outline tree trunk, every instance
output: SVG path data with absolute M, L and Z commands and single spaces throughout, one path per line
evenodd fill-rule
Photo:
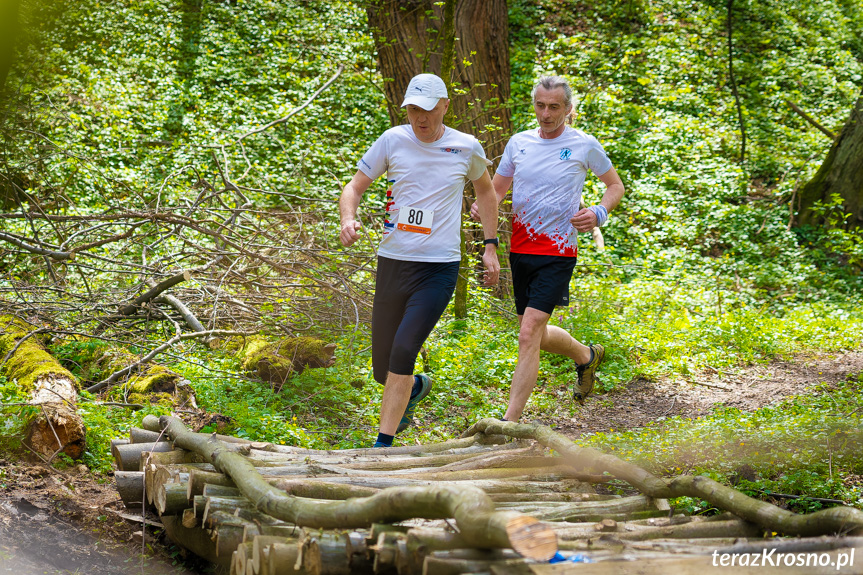
M 27 424 L 23 439 L 26 447 L 49 461 L 59 453 L 64 453 L 73 459 L 78 459 L 84 454 L 86 434 L 83 420 L 76 412 L 76 404 L 78 383 L 77 378 L 64 368 L 31 336 L 33 332 L 27 324 L 9 316 L 0 318 L 0 360 L 5 360 L 0 367 L 0 374 L 11 380 L 17 380 L 19 386 L 30 394 L 29 405 L 37 407 Z
M 798 515 L 762 501 L 751 498 L 732 488 L 721 484 L 705 476 L 680 476 L 668 479 L 656 477 L 640 467 L 614 456 L 592 449 L 579 447 L 565 437 L 545 426 L 534 424 L 520 424 L 487 418 L 479 421 L 462 435 L 467 436 L 480 432 L 488 434 L 504 434 L 512 437 L 533 439 L 560 453 L 563 461 L 575 466 L 587 467 L 610 474 L 629 483 L 643 494 L 655 498 L 669 498 L 686 496 L 702 498 L 717 508 L 729 511 L 741 518 L 773 531 L 787 535 L 813 536 L 837 533 L 863 533 L 863 511 L 849 507 L 833 507 L 805 515 Z
M 510 93 L 510 72 L 508 48 L 508 10 L 505 0 L 458 0 L 455 7 L 454 24 L 456 39 L 453 78 L 443 78 L 449 87 L 454 126 L 483 140 L 489 159 L 500 155 L 511 132 L 510 111 L 508 105 Z M 444 7 L 431 0 L 372 0 L 367 10 L 370 25 L 374 36 L 392 125 L 404 124 L 405 117 L 400 108 L 408 83 L 414 75 L 425 72 L 441 74 L 445 39 L 443 35 Z
M 5 90 L 6 79 L 14 61 L 15 47 L 15 37 L 18 31 L 19 12 L 20 0 L 6 0 L 0 4 L 0 97 Z
M 849 230 L 863 228 L 863 94 L 854 105 L 850 116 L 817 173 L 801 190 L 799 200 L 798 225 L 821 225 L 825 223 L 823 218 L 814 208 L 817 202 L 829 202 L 835 193 L 842 198 L 844 210 L 848 217 L 844 227 Z
M 490 161 L 500 157 L 512 130 L 509 104 L 510 92 L 510 71 L 508 47 L 508 11 L 506 0 L 450 0 L 443 2 L 428 0 L 371 0 L 367 10 L 369 22 L 375 40 L 391 124 L 396 125 L 404 123 L 405 117 L 400 105 L 410 79 L 418 73 L 429 72 L 444 75 L 452 69 L 451 77 L 443 77 L 449 89 L 451 104 L 446 120 L 447 125 L 473 135 L 480 140 Z M 467 317 L 467 281 L 463 271 L 473 267 L 470 255 L 475 253 L 474 240 L 480 237 L 471 228 L 462 233 L 462 268 L 455 294 L 455 314 L 459 319 Z M 444 62 L 444 54 L 449 54 L 447 32 L 454 28 L 455 39 L 454 62 Z M 475 197 L 471 186 L 466 189 L 462 210 L 466 213 Z M 449 28 L 446 11 L 454 2 L 453 28 Z

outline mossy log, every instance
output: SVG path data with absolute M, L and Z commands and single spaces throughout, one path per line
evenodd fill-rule
M 563 460 L 577 468 L 590 468 L 596 471 L 610 474 L 619 479 L 626 481 L 646 495 L 654 498 L 695 497 L 703 499 L 716 507 L 730 512 L 765 529 L 786 535 L 813 536 L 841 533 L 863 534 L 863 511 L 849 507 L 833 507 L 805 515 L 798 515 L 765 502 L 751 498 L 732 488 L 723 485 L 705 476 L 681 476 L 665 479 L 657 477 L 640 467 L 612 455 L 588 448 L 579 447 L 567 438 L 546 426 L 534 424 L 521 424 L 488 418 L 475 423 L 464 435 L 468 435 L 479 432 L 505 435 L 525 439 L 533 439 L 560 453 Z
M 40 343 L 30 336 L 33 330 L 25 323 L 11 316 L 1 316 L 0 321 L 0 359 L 6 358 L 0 369 L 0 374 L 10 381 L 17 381 L 18 386 L 29 395 L 28 403 L 36 408 L 25 425 L 24 444 L 31 450 L 49 461 L 59 453 L 63 453 L 74 459 L 80 459 L 86 448 L 86 431 L 82 418 L 76 413 L 77 395 L 79 384 L 78 379 L 44 349 Z
M 146 398 L 141 396 L 158 393 L 173 393 L 181 379 L 179 375 L 164 367 L 151 362 L 147 362 L 136 366 L 141 360 L 141 356 L 134 354 L 124 347 L 101 344 L 97 344 L 84 355 L 81 367 L 84 379 L 88 381 L 99 381 L 117 375 L 111 382 L 124 381 L 129 390 L 130 394 L 138 403 L 147 403 Z M 131 366 L 135 366 L 134 373 L 129 374 L 127 369 Z
M 306 367 L 317 368 L 326 368 L 335 364 L 334 352 L 337 346 L 311 337 L 295 337 L 272 341 L 262 337 L 252 337 L 232 340 L 227 347 L 235 349 L 237 357 L 242 360 L 242 366 L 245 371 L 256 374 L 263 380 L 272 384 L 278 391 L 290 377 L 301 374 Z
M 202 454 L 206 460 L 231 477 L 242 493 L 262 512 L 275 518 L 304 526 L 324 528 L 346 528 L 363 527 L 375 522 L 388 522 L 417 517 L 432 518 L 454 518 L 462 535 L 474 546 L 484 548 L 511 548 L 524 556 L 545 561 L 553 556 L 557 549 L 556 539 L 552 530 L 532 518 L 514 511 L 495 511 L 493 503 L 481 489 L 468 485 L 457 488 L 449 484 L 388 489 L 369 497 L 344 501 L 329 501 L 311 500 L 290 496 L 270 485 L 245 458 L 228 450 L 225 444 L 209 436 L 190 432 L 177 417 L 162 416 L 159 421 L 162 427 L 178 446 Z

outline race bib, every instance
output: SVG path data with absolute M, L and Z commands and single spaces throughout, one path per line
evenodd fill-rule
M 397 223 L 397 229 L 403 231 L 414 233 L 426 234 L 427 235 L 431 233 L 433 220 L 434 211 L 407 206 L 399 208 L 399 215 Z

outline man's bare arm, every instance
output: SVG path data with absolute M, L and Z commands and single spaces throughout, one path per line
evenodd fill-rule
M 343 246 L 347 247 L 356 242 L 359 237 L 359 231 L 362 225 L 357 219 L 357 212 L 362 196 L 371 184 L 372 180 L 361 171 L 357 171 L 353 178 L 344 188 L 339 203 L 341 225 L 340 240 Z
M 475 203 L 477 207 L 478 215 L 482 225 L 484 239 L 497 238 L 498 210 L 498 200 L 489 173 L 485 170 L 480 178 L 473 181 L 477 199 Z M 493 244 L 486 244 L 482 258 L 485 267 L 484 282 L 486 286 L 494 285 L 498 282 L 500 267 L 496 250 L 497 246 Z
M 505 177 L 495 173 L 492 183 L 497 199 L 498 204 L 504 199 L 512 183 L 513 179 L 512 177 Z M 471 207 L 471 218 L 475 221 L 481 221 L 478 206 L 476 202 L 474 202 Z
M 609 213 L 618 206 L 625 192 L 624 184 L 613 167 L 599 177 L 602 182 L 606 185 L 606 190 L 601 199 L 600 204 Z M 597 214 L 592 210 L 588 208 L 584 208 L 577 212 L 570 221 L 575 228 L 580 232 L 588 232 L 598 225 Z

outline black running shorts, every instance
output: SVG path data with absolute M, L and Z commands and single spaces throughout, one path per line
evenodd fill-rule
M 526 308 L 530 307 L 551 314 L 556 306 L 569 306 L 569 285 L 576 262 L 576 257 L 511 253 L 509 257 L 512 272 L 514 296 L 517 314 L 520 316 L 524 314 Z
M 381 384 L 385 383 L 388 371 L 399 375 L 413 375 L 416 358 L 422 346 L 446 308 L 455 289 L 460 262 L 431 263 L 396 260 L 379 256 L 378 261 L 372 317 L 372 355 L 374 379 Z

